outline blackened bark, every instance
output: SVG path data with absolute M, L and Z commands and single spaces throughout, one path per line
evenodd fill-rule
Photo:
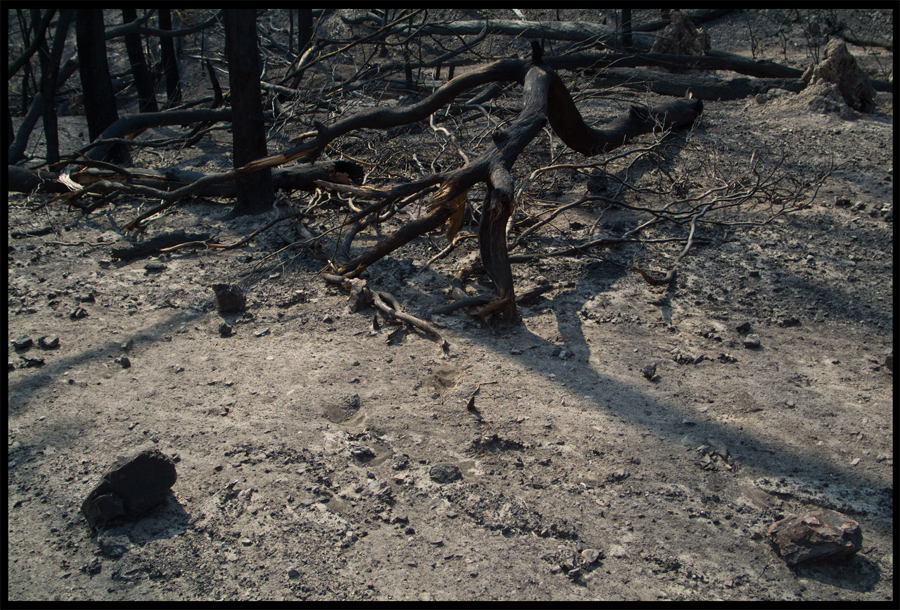
M 139 106 L 140 112 L 159 112 L 155 96 L 155 82 L 150 72 L 145 59 L 141 42 L 141 34 L 134 32 L 125 35 L 125 43 L 139 99 Z M 129 23 L 137 20 L 137 14 L 135 8 L 122 8 L 123 23 Z
M 76 34 L 85 111 L 91 140 L 95 139 L 110 125 L 118 119 L 115 97 L 111 81 L 107 60 L 104 34 L 103 9 L 78 9 L 76 19 Z M 121 165 L 130 163 L 130 156 L 124 145 L 118 144 L 109 149 L 105 160 Z
M 62 9 L 60 13 L 51 49 L 44 65 L 42 80 L 42 117 L 46 143 L 46 158 L 50 164 L 59 162 L 59 141 L 56 109 L 54 99 L 59 74 L 61 57 L 70 26 L 75 16 L 75 9 Z
M 622 42 L 623 48 L 627 51 L 633 50 L 632 27 L 632 16 L 630 8 L 622 8 Z
M 312 9 L 304 9 L 298 9 L 298 54 L 302 54 L 311 40 L 312 36 L 313 22 Z
M 224 14 L 224 23 L 226 38 L 225 45 L 229 66 L 229 81 L 231 90 L 233 142 L 233 160 L 235 169 L 267 155 L 260 80 L 260 64 L 256 26 L 256 9 L 225 9 Z M 265 169 L 237 178 L 237 200 L 233 212 L 234 216 L 263 213 L 271 209 L 274 196 L 271 169 Z
M 182 94 L 176 56 L 173 39 L 164 37 L 160 39 L 160 45 L 161 59 L 165 76 L 168 102 L 169 107 L 179 104 L 182 100 Z M 171 14 L 169 9 L 159 9 L 158 17 L 160 29 L 167 30 L 172 30 Z

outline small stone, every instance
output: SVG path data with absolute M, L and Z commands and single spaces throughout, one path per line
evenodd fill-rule
M 29 336 L 23 335 L 18 338 L 11 341 L 12 344 L 15 350 L 23 350 L 28 348 L 33 345 L 33 341 Z
M 261 337 L 269 334 L 270 332 L 270 328 L 266 328 L 262 330 L 255 333 L 253 334 L 257 337 Z
M 243 538 L 241 541 L 241 543 L 243 546 L 248 547 L 252 545 L 252 541 L 251 540 L 247 538 Z
M 294 579 L 299 578 L 300 574 L 300 573 L 295 567 L 291 567 L 287 570 L 287 574 L 290 579 Z
M 231 335 L 233 331 L 233 327 L 226 322 L 224 322 L 219 325 L 218 330 L 221 336 L 226 337 Z
M 655 377 L 656 373 L 656 364 L 651 363 L 643 367 L 642 374 L 646 379 L 651 380 Z
M 429 473 L 432 480 L 440 484 L 446 484 L 462 478 L 461 472 L 457 466 L 451 463 L 437 463 L 432 466 Z
M 121 344 L 121 349 L 124 351 L 129 351 L 133 348 L 134 344 L 134 340 L 133 342 L 132 338 Z
M 815 509 L 799 517 L 783 519 L 771 525 L 768 531 L 769 540 L 779 554 L 790 567 L 806 561 L 850 557 L 862 548 L 862 532 L 857 522 L 839 512 L 828 509 Z
M 582 560 L 581 565 L 582 569 L 586 569 L 598 561 L 603 555 L 601 551 L 596 549 L 592 549 L 588 548 L 581 551 Z
M 363 446 L 353 446 L 350 450 L 351 455 L 356 459 L 362 461 L 368 461 L 376 457 L 375 452 L 371 449 L 367 447 Z
M 76 307 L 70 312 L 69 317 L 72 319 L 81 319 L 89 315 L 85 309 L 81 307 Z
M 850 465 L 853 466 L 857 466 L 861 461 L 861 459 L 860 458 L 856 458 L 850 462 Z
M 113 359 L 115 363 L 119 364 L 124 368 L 130 368 L 131 364 L 130 360 L 127 356 L 123 356 L 121 357 Z
M 748 349 L 755 349 L 760 347 L 760 339 L 758 335 L 754 334 L 749 334 L 744 338 L 743 343 L 744 347 Z
M 54 335 L 55 336 L 42 336 L 39 340 L 39 344 L 42 349 L 55 349 L 59 347 L 60 343 L 59 337 Z
M 743 334 L 748 332 L 752 329 L 750 323 L 745 321 L 740 324 L 736 326 L 736 331 Z
M 891 459 L 891 457 L 889 454 L 881 453 L 883 454 L 879 454 L 876 458 L 876 462 L 880 462 Z
M 23 361 L 22 368 L 39 367 L 45 364 L 44 358 L 23 355 L 19 357 Z

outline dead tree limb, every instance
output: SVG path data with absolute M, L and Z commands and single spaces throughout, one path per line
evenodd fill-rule
M 499 298 L 481 311 L 482 315 L 499 312 L 504 320 L 513 321 L 518 318 L 506 241 L 506 225 L 514 207 L 514 190 L 510 170 L 520 154 L 548 121 L 554 130 L 567 146 L 587 156 L 603 153 L 622 145 L 639 135 L 691 124 L 703 110 L 700 100 L 680 100 L 664 104 L 652 109 L 633 107 L 627 114 L 599 130 L 586 125 L 560 77 L 542 61 L 539 47 L 535 44 L 532 64 L 525 76 L 522 113 L 507 128 L 494 133 L 492 146 L 478 158 L 458 170 L 441 174 L 442 188 L 433 196 L 430 213 L 417 221 L 409 223 L 359 256 L 341 265 L 338 271 L 346 276 L 356 276 L 367 266 L 421 234 L 439 227 L 457 211 L 456 200 L 478 182 L 487 183 L 487 194 L 482 207 L 482 218 L 479 230 L 480 251 L 485 270 L 497 288 Z

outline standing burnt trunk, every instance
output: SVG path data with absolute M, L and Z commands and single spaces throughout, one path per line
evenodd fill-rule
M 155 96 L 155 84 L 145 60 L 141 42 L 141 35 L 136 32 L 125 35 L 125 43 L 139 99 L 139 106 L 140 112 L 159 112 Z M 135 8 L 122 8 L 123 23 L 129 23 L 137 20 L 137 14 Z
M 260 79 L 260 62 L 256 29 L 256 9 L 224 9 L 224 24 L 226 36 L 225 46 L 229 67 L 229 78 L 233 111 L 232 125 L 233 133 L 233 159 L 235 169 L 255 160 L 267 156 Z M 266 169 L 236 178 L 237 200 L 232 216 L 263 213 L 269 210 L 273 201 L 274 193 L 271 169 Z
M 160 40 L 160 47 L 161 59 L 165 76 L 167 93 L 168 104 L 169 108 L 182 102 L 182 93 L 180 85 L 180 78 L 177 63 L 173 39 L 163 36 Z M 172 30 L 171 14 L 169 9 L 159 9 L 158 17 L 160 29 L 167 30 Z
M 42 106 L 42 117 L 45 135 L 47 154 L 47 160 L 50 164 L 59 162 L 59 143 L 56 108 L 54 101 L 56 91 L 62 53 L 71 23 L 75 16 L 75 9 L 65 9 L 60 12 L 52 46 L 46 59 L 43 63 L 42 88 L 43 101 Z
M 103 9 L 78 9 L 76 20 L 76 34 L 85 111 L 91 140 L 96 139 L 105 129 L 118 120 L 116 101 L 112 85 L 107 61 L 103 17 Z M 117 143 L 106 152 L 105 160 L 118 164 L 130 164 L 130 156 L 126 147 Z

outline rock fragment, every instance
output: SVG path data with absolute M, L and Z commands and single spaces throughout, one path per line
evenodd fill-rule
M 446 484 L 462 478 L 461 472 L 457 466 L 451 463 L 437 463 L 432 466 L 429 473 L 432 480 L 440 484 Z
M 33 340 L 25 334 L 11 341 L 12 346 L 13 344 L 14 349 L 18 351 L 27 349 L 33 345 Z
M 768 538 L 780 556 L 790 567 L 806 561 L 850 557 L 862 548 L 862 532 L 858 523 L 841 513 L 828 509 L 816 509 L 798 517 L 783 519 L 771 525 L 768 531 Z
M 56 349 L 60 346 L 60 341 L 59 336 L 53 335 L 51 336 L 42 336 L 39 340 L 39 344 L 41 348 L 47 350 L 52 349 Z
M 177 477 L 174 462 L 167 456 L 158 450 L 144 450 L 106 474 L 98 486 L 93 489 L 82 504 L 82 512 L 93 530 L 107 522 L 119 519 L 133 519 L 164 501 Z

